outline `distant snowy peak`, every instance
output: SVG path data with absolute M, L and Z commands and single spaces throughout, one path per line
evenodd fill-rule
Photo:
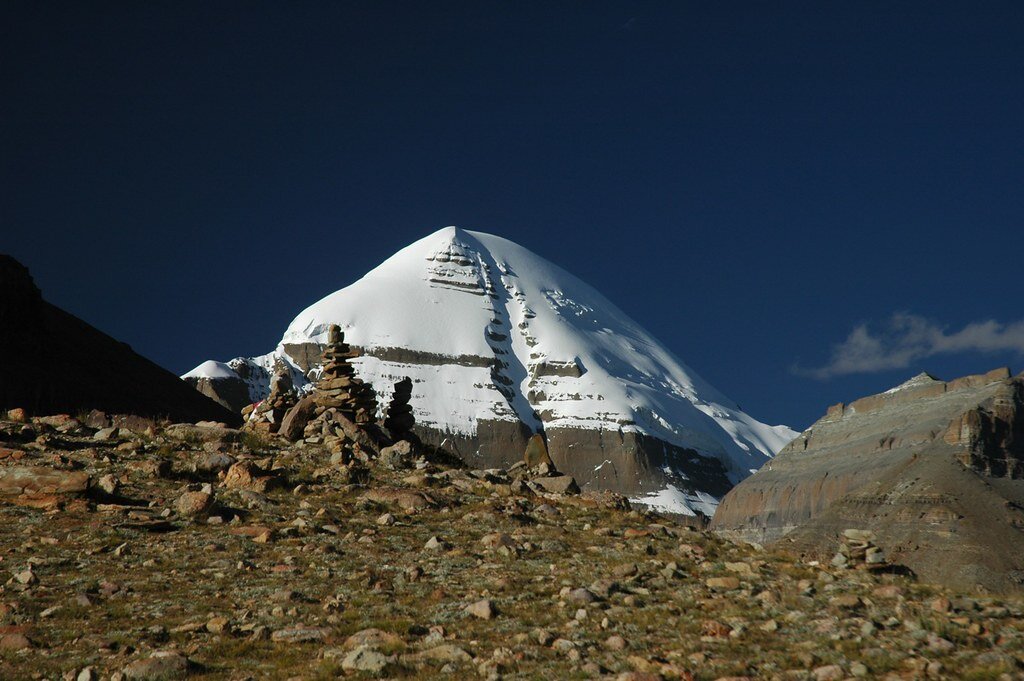
M 721 460 L 734 483 L 756 469 L 797 434 L 784 426 L 770 427 L 751 418 L 688 367 L 601 294 L 566 271 L 514 243 L 496 236 L 448 226 L 402 249 L 352 285 L 331 294 L 302 311 L 289 326 L 277 350 L 255 362 L 266 369 L 274 357 L 300 370 L 291 349 L 325 342 L 329 325 L 340 324 L 348 341 L 365 353 L 353 362 L 359 374 L 387 397 L 393 382 L 408 374 L 414 381 L 412 405 L 419 425 L 463 439 L 480 452 L 497 436 L 479 434 L 480 424 L 521 423 L 528 431 L 617 433 L 617 441 L 630 433 Z M 188 375 L 223 375 L 225 364 L 206 362 Z

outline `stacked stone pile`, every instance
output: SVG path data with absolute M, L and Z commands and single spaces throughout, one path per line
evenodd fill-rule
M 394 440 L 405 439 L 411 434 L 415 421 L 410 403 L 412 388 L 411 378 L 406 377 L 394 384 L 394 393 L 388 406 L 384 426 L 387 431 Z
M 270 392 L 267 398 L 259 403 L 243 410 L 243 415 L 246 419 L 246 426 L 253 429 L 274 433 L 278 432 L 284 417 L 290 409 L 296 405 L 298 398 L 291 377 L 290 369 L 281 362 L 275 368 L 275 373 L 271 380 Z
M 358 356 L 344 340 L 344 335 L 337 325 L 331 325 L 328 335 L 328 343 L 323 355 L 324 362 L 322 375 L 316 385 L 315 400 L 317 405 L 323 409 L 334 408 L 346 418 L 360 426 L 374 422 L 377 407 L 376 398 L 373 388 L 354 375 L 354 370 L 349 360 L 354 357 Z
M 831 561 L 834 567 L 843 568 L 878 569 L 888 567 L 888 562 L 881 548 L 874 544 L 876 537 L 872 531 L 860 529 L 846 529 L 843 533 L 839 550 Z

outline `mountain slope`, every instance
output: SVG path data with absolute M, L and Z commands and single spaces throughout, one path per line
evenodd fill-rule
M 237 424 L 239 417 L 194 391 L 177 377 L 76 317 L 45 301 L 25 267 L 9 256 L 0 255 L 0 358 L 0 410 L 23 406 L 30 414 L 75 413 L 97 409 L 113 413 L 166 417 L 179 421 L 211 420 Z
M 528 434 L 545 431 L 555 463 L 577 475 L 583 485 L 616 489 L 672 509 L 712 511 L 717 499 L 732 484 L 759 467 L 796 434 L 784 427 L 769 427 L 754 420 L 685 365 L 600 293 L 560 268 L 506 239 L 448 226 L 404 248 L 355 283 L 316 302 L 294 318 L 276 351 L 260 358 L 202 365 L 186 376 L 195 381 L 214 380 L 226 370 L 245 375 L 252 398 L 261 398 L 266 388 L 261 381 L 275 361 L 288 361 L 299 385 L 316 369 L 316 346 L 324 342 L 329 324 L 340 324 L 349 342 L 363 350 L 364 356 L 354 361 L 360 377 L 372 383 L 386 402 L 393 382 L 408 374 L 415 382 L 412 403 L 420 429 L 431 439 L 448 442 L 467 460 L 498 463 L 520 456 Z
M 827 414 L 781 451 L 770 463 L 732 489 L 719 505 L 711 527 L 733 538 L 775 545 L 825 559 L 835 551 L 837 537 L 847 528 L 870 528 L 890 559 L 913 570 L 924 579 L 966 589 L 982 588 L 997 592 L 1024 590 L 1024 427 L 1024 376 L 1012 377 L 1006 368 L 947 382 L 922 374 L 889 391 L 830 408 Z

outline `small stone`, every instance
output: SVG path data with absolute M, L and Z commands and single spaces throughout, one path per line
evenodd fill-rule
M 563 475 L 561 476 L 536 478 L 533 482 L 540 486 L 545 491 L 554 494 L 561 494 L 566 495 L 579 494 L 580 490 L 573 476 Z
M 0 635 L 0 651 L 15 651 L 28 649 L 32 647 L 31 641 L 22 633 L 9 633 Z
M 732 590 L 740 588 L 740 580 L 735 577 L 713 577 L 707 579 L 705 582 L 708 588 L 715 590 Z
M 859 596 L 852 594 L 841 594 L 830 599 L 829 604 L 834 607 L 842 609 L 851 610 L 859 608 L 863 603 Z
M 377 518 L 376 523 L 382 526 L 392 526 L 396 523 L 396 519 L 394 515 L 390 513 L 385 513 Z
M 492 549 L 496 549 L 500 547 L 515 548 L 516 544 L 512 537 L 510 535 L 503 533 L 490 533 L 481 538 L 480 542 L 485 548 Z
M 271 635 L 271 640 L 277 642 L 299 643 L 314 642 L 323 642 L 327 637 L 327 630 L 313 627 L 297 626 L 274 631 Z
M 947 654 L 953 651 L 956 647 L 954 643 L 933 633 L 929 633 L 927 638 L 929 650 L 935 653 L 942 654 Z
M 426 543 L 424 546 L 424 549 L 430 551 L 437 551 L 444 550 L 446 547 L 445 543 L 436 536 L 432 536 Z
M 107 427 L 99 430 L 94 434 L 93 439 L 96 441 L 107 441 L 118 438 L 119 430 L 117 427 Z
M 497 610 L 492 601 L 488 599 L 482 599 L 465 607 L 463 611 L 470 615 L 481 619 L 488 620 L 494 618 L 497 614 Z
M 588 604 L 596 602 L 599 597 L 587 588 L 578 588 L 570 591 L 566 594 L 566 600 L 571 602 L 583 604 Z
M 545 629 L 538 628 L 531 631 L 531 637 L 540 645 L 546 647 L 551 645 L 555 641 L 556 637 Z
M 159 651 L 154 653 L 148 658 L 136 661 L 123 668 L 122 673 L 125 679 L 140 681 L 168 681 L 184 678 L 188 675 L 190 663 L 184 655 L 174 651 Z
M 206 629 L 209 633 L 216 634 L 230 633 L 230 621 L 225 617 L 215 617 L 206 622 Z
M 112 496 L 117 493 L 119 486 L 119 481 L 112 475 L 108 474 L 100 477 L 97 481 L 97 487 L 106 494 Z
M 236 462 L 235 458 L 222 452 L 207 452 L 199 455 L 195 462 L 196 471 L 208 474 L 215 474 L 228 469 Z
M 872 531 L 860 529 L 847 529 L 843 531 L 843 536 L 847 539 L 855 542 L 864 543 L 871 543 L 875 541 L 876 537 Z
M 38 583 L 38 579 L 30 569 L 16 573 L 14 576 L 15 581 L 23 585 L 33 585 Z
M 376 675 L 385 671 L 394 658 L 386 656 L 380 652 L 371 648 L 363 646 L 356 649 L 347 654 L 342 662 L 342 667 L 345 671 L 354 672 L 363 672 Z
M 175 509 L 181 515 L 187 517 L 200 517 L 208 514 L 214 505 L 214 498 L 212 494 L 201 491 L 185 491 L 175 502 Z
M 604 645 L 607 649 L 614 651 L 619 651 L 624 650 L 627 646 L 627 642 L 622 636 L 616 635 L 612 635 L 605 640 Z
M 753 577 L 755 573 L 754 570 L 750 564 L 745 562 L 726 562 L 725 565 L 726 570 L 747 577 Z
M 832 664 L 818 667 L 812 671 L 812 675 L 815 681 L 840 681 L 845 678 L 845 674 L 841 666 Z
M 368 628 L 357 632 L 349 636 L 344 642 L 342 647 L 346 650 L 355 650 L 359 648 L 364 648 L 377 649 L 381 648 L 394 649 L 404 648 L 405 644 L 402 638 L 392 633 L 375 628 Z

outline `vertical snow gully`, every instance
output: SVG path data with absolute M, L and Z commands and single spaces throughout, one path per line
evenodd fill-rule
M 492 319 L 484 330 L 486 341 L 494 354 L 495 361 L 491 369 L 491 377 L 496 389 L 501 393 L 519 420 L 534 432 L 543 434 L 543 423 L 522 391 L 522 387 L 529 377 L 527 368 L 515 353 L 512 347 L 513 328 L 508 307 L 513 300 L 500 279 L 497 263 L 483 244 L 473 236 L 462 230 L 457 230 L 456 234 L 466 246 L 475 252 L 487 294 L 492 300 Z

